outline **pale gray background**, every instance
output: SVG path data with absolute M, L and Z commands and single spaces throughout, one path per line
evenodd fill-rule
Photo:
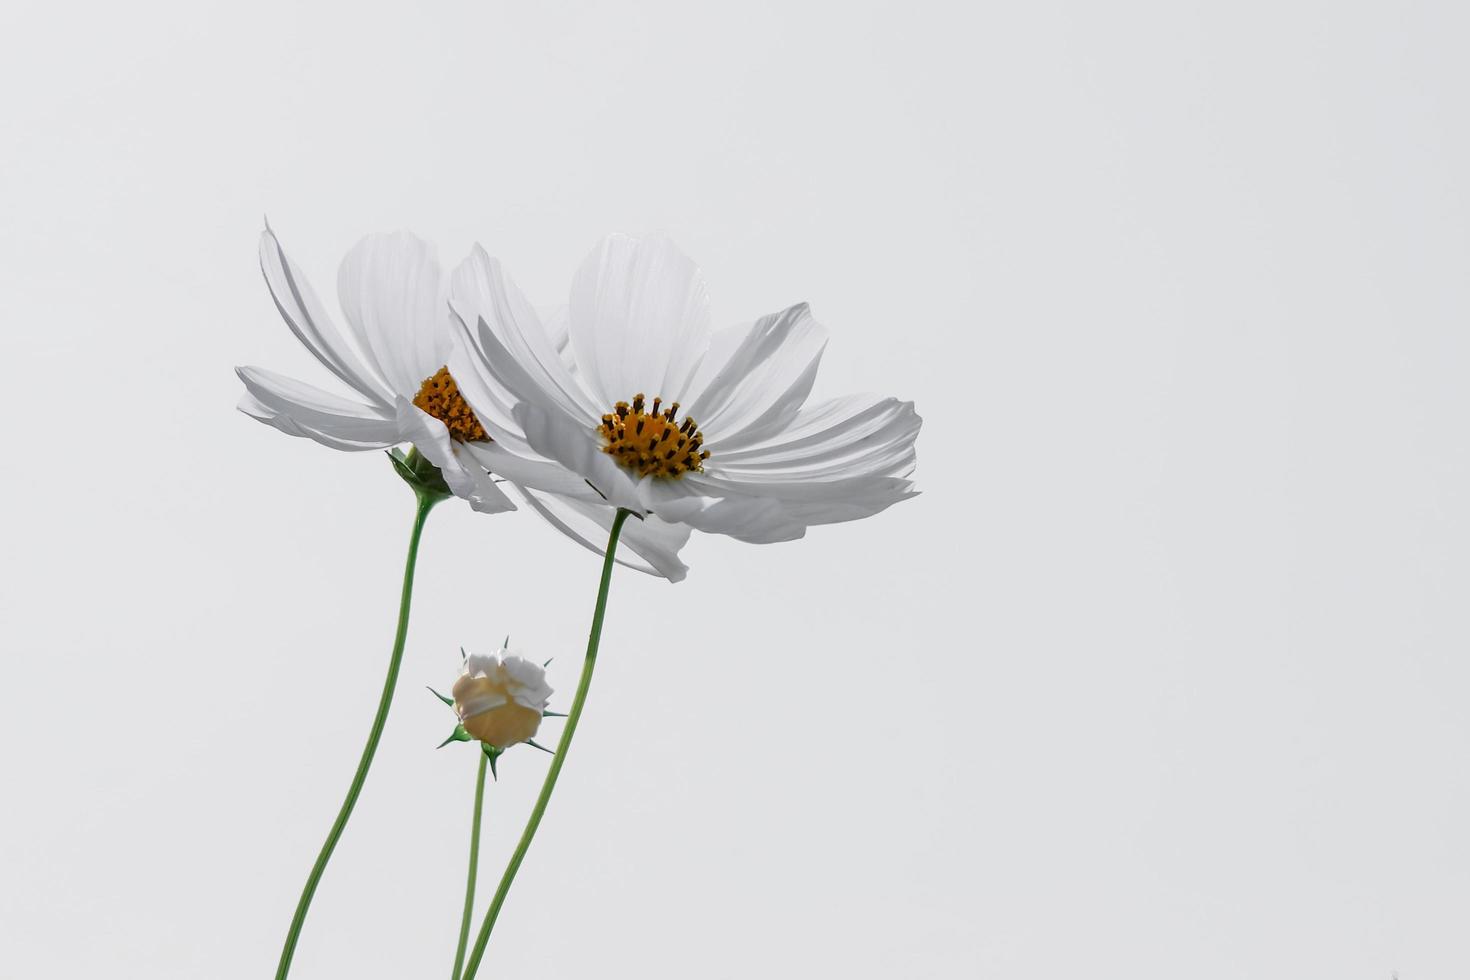
M 326 379 L 277 318 L 255 264 L 263 213 L 325 294 L 342 253 L 364 232 L 407 226 L 437 241 L 448 263 L 477 239 L 500 254 L 535 301 L 558 303 L 580 256 L 607 230 L 668 230 L 704 265 L 722 324 L 807 299 L 834 333 L 818 393 L 874 389 L 918 400 L 923 496 L 871 521 L 764 548 L 700 537 L 685 584 L 618 575 L 598 684 L 556 800 L 509 904 L 485 976 L 696 978 L 1451 978 L 1470 974 L 1470 779 L 1467 775 L 1467 260 L 1466 7 L 1450 3 L 773 3 L 7 4 L 0 18 L 0 391 L 6 411 L 0 720 L 0 977 L 255 978 L 270 976 L 289 912 L 359 752 L 386 658 L 412 500 L 379 455 L 347 456 L 283 437 L 234 412 L 236 362 Z M 308 923 L 294 978 L 447 976 L 459 905 L 474 757 L 464 746 L 434 751 L 450 720 L 422 686 L 451 684 L 460 645 L 513 636 L 571 693 L 598 565 L 526 514 L 486 518 L 454 504 L 431 519 L 400 699 L 369 785 Z M 486 874 L 497 874 L 547 762 L 518 750 L 490 795 Z M 667 602 L 685 610 L 660 639 L 642 611 Z

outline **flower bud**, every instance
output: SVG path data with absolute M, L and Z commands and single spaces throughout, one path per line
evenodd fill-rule
M 535 735 L 553 689 L 546 683 L 544 668 L 504 649 L 491 654 L 470 654 L 466 659 L 463 671 L 452 689 L 454 705 L 464 728 L 475 739 L 500 749 L 529 740 Z

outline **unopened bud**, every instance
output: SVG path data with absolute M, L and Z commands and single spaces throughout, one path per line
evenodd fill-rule
M 545 670 L 539 665 L 503 649 L 491 654 L 471 654 L 466 658 L 463 671 L 452 689 L 454 705 L 465 731 L 482 742 L 501 749 L 529 740 L 535 736 L 552 691 L 545 679 Z

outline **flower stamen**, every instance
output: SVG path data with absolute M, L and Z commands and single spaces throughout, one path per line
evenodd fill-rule
M 462 442 L 487 442 L 492 441 L 459 391 L 457 383 L 445 366 L 424 381 L 419 391 L 413 398 L 413 404 L 429 415 L 444 423 L 452 438 Z
M 620 401 L 615 404 L 613 412 L 604 415 L 598 431 L 605 440 L 604 450 L 625 467 L 645 476 L 676 478 L 687 472 L 702 472 L 704 460 L 709 459 L 710 451 L 702 449 L 703 436 L 694 420 L 686 416 L 681 423 L 676 419 L 680 405 L 677 401 L 662 409 L 662 397 L 656 397 L 645 412 L 645 394 L 636 394 L 631 403 Z

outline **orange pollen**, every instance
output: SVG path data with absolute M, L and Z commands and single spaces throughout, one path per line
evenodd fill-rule
M 492 440 L 460 393 L 457 383 L 446 367 L 441 367 L 436 373 L 424 381 L 412 403 L 429 415 L 443 422 L 453 439 L 463 442 L 487 442 Z
M 662 399 L 655 397 L 651 406 L 645 406 L 645 394 L 634 395 L 632 403 L 617 402 L 613 412 L 603 416 L 598 431 L 605 441 L 603 449 L 625 467 L 645 476 L 676 478 L 687 472 L 701 472 L 710 452 L 702 448 L 703 437 L 693 419 L 687 417 L 680 423 L 676 418 L 680 403 L 675 402 L 661 412 Z

